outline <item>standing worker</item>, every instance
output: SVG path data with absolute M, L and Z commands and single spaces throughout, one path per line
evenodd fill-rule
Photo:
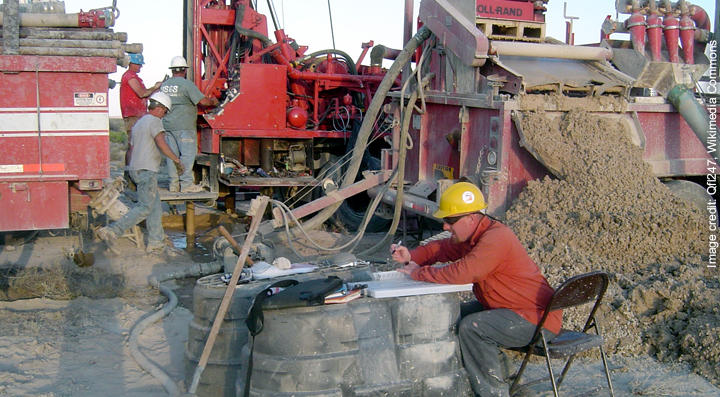
M 511 229 L 485 214 L 486 204 L 481 191 L 472 183 L 460 182 L 451 186 L 442 194 L 438 210 L 432 215 L 444 221 L 443 229 L 452 233 L 450 238 L 431 242 L 410 251 L 405 247 L 391 244 L 392 258 L 405 266 L 397 270 L 407 274 L 413 279 L 428 282 L 451 284 L 462 284 L 473 283 L 473 292 L 477 300 L 462 304 L 458 333 L 463 361 L 473 389 L 478 396 L 509 396 L 509 386 L 505 381 L 500 360 L 501 348 L 520 347 L 530 343 L 536 328 L 554 291 Z M 552 340 L 560 330 L 562 319 L 562 311 L 553 311 L 547 319 L 543 331 L 547 340 Z M 428 266 L 438 262 L 453 262 L 445 267 Z
M 171 192 L 196 193 L 204 190 L 201 186 L 194 184 L 193 167 L 198 148 L 197 141 L 197 106 L 213 107 L 220 103 L 216 97 L 208 98 L 191 82 L 185 78 L 188 67 L 186 60 L 180 56 L 172 58 L 170 68 L 173 76 L 161 85 L 161 91 L 171 97 L 174 111 L 163 119 L 163 125 L 168 134 L 166 138 L 169 145 L 175 154 L 179 156 L 186 172 L 179 176 L 173 167 L 168 167 L 168 172 L 170 179 L 169 189 Z
M 132 139 L 132 128 L 139 119 L 147 113 L 147 98 L 160 88 L 162 82 L 158 82 L 153 86 L 147 89 L 138 74 L 144 64 L 144 59 L 142 54 L 131 53 L 129 56 L 130 62 L 127 70 L 122 76 L 120 88 L 120 106 L 126 132 L 128 136 L 128 149 L 125 156 L 125 168 L 124 176 L 130 186 L 132 186 L 127 167 L 130 163 L 130 156 L 132 149 L 131 145 Z
M 159 92 L 150 96 L 148 113 L 139 120 L 132 129 L 133 151 L 129 167 L 130 175 L 137 186 L 138 199 L 136 205 L 120 219 L 105 227 L 98 229 L 97 236 L 104 241 L 113 252 L 119 252 L 114 243 L 117 238 L 123 235 L 125 231 L 145 220 L 148 232 L 148 239 L 147 252 L 164 249 L 165 236 L 162 224 L 162 208 L 157 183 L 157 174 L 162 160 L 163 154 L 173 161 L 178 172 L 182 173 L 184 168 L 178 157 L 172 151 L 165 141 L 163 125 L 161 119 L 172 110 L 172 101 L 166 94 Z

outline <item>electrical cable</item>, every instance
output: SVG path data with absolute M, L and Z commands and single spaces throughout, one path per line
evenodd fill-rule
M 294 253 L 302 260 L 306 259 L 303 255 L 299 254 L 295 249 L 292 242 L 293 239 L 291 234 L 287 217 L 289 215 L 292 220 L 303 235 L 312 245 L 320 250 L 331 252 L 340 251 L 352 245 L 348 252 L 352 252 L 357 246 L 363 237 L 368 224 L 381 200 L 384 194 L 398 175 L 398 169 L 396 168 L 391 175 L 388 181 L 383 187 L 380 193 L 374 198 L 365 214 L 362 224 L 359 228 L 359 232 L 349 241 L 343 245 L 338 247 L 322 247 L 308 235 L 305 229 L 296 217 L 292 214 L 292 210 L 283 203 L 275 200 L 270 201 L 279 208 L 282 214 L 288 243 Z
M 330 0 L 327 0 L 328 6 L 329 16 L 331 31 L 333 45 L 333 49 L 337 48 L 335 44 L 334 29 L 332 17 L 331 9 Z

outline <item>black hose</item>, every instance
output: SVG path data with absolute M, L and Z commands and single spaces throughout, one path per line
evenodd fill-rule
M 349 70 L 348 70 L 350 74 L 354 75 L 358 75 L 357 67 L 351 57 L 346 53 L 340 50 L 330 49 L 325 49 L 327 50 L 317 51 L 305 56 L 303 59 L 307 59 L 307 60 L 316 58 L 321 55 L 328 54 L 333 54 L 342 56 L 345 60 Z

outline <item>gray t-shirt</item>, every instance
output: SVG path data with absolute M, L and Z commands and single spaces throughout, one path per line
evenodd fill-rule
M 161 91 L 171 97 L 172 103 L 172 109 L 163 119 L 163 124 L 166 131 L 187 130 L 196 130 L 197 118 L 197 104 L 205 97 L 201 91 L 190 81 L 182 77 L 176 76 L 165 81 L 161 87 Z
M 132 170 L 148 170 L 158 172 L 163 155 L 158 148 L 154 138 L 164 131 L 162 120 L 150 114 L 146 114 L 132 127 L 132 134 L 131 143 L 133 147 L 129 169 Z

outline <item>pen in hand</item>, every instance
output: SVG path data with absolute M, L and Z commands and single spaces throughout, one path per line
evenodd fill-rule
M 402 246 L 402 240 L 400 240 L 395 246 L 391 252 L 391 255 L 394 254 L 397 249 L 401 246 Z

